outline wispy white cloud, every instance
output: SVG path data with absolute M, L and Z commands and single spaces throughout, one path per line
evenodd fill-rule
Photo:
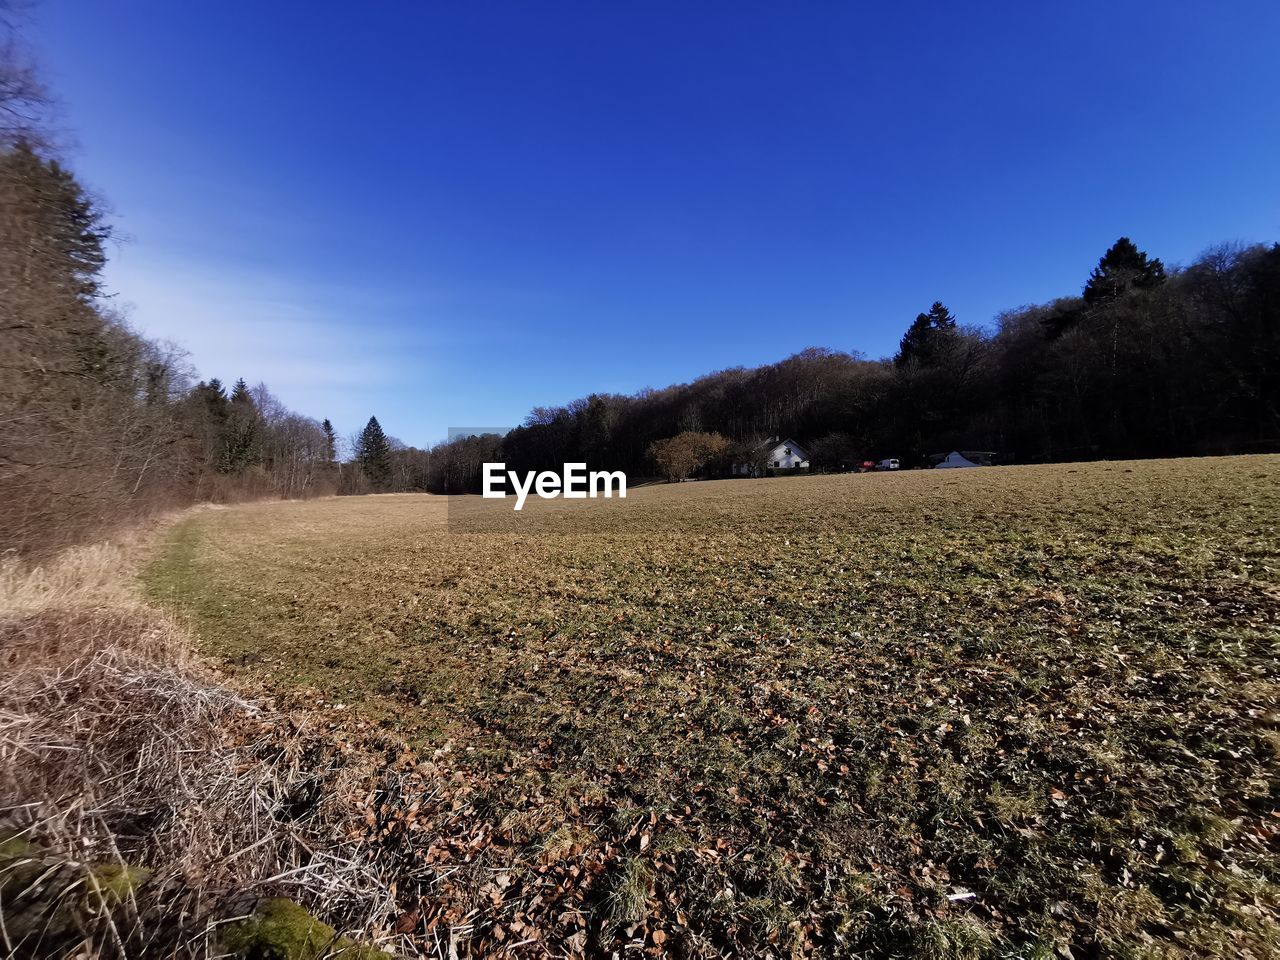
M 176 259 L 152 256 L 126 246 L 113 259 L 106 278 L 134 327 L 150 337 L 172 340 L 187 350 L 199 376 L 264 382 L 289 405 L 312 416 L 330 416 L 352 428 L 391 397 L 402 397 L 429 374 L 436 351 L 420 325 L 404 322 L 408 306 L 356 287 L 301 281 L 234 264 L 193 264 Z

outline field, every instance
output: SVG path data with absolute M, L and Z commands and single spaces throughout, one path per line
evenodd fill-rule
M 421 788 L 350 798 L 367 808 L 368 843 L 394 846 L 407 865 L 399 931 L 464 953 L 611 953 L 927 956 L 1269 956 L 1280 952 L 1277 775 L 1280 770 L 1280 456 L 695 483 L 634 489 L 625 501 L 530 502 L 520 515 L 501 502 L 393 495 L 207 510 L 175 528 L 145 578 L 150 595 L 188 616 L 203 648 L 234 684 L 321 718 L 345 744 L 374 743 Z

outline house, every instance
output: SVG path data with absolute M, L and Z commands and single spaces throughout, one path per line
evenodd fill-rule
M 945 455 L 938 454 L 932 455 L 931 459 L 935 458 L 939 461 L 934 464 L 935 469 L 965 468 L 992 465 L 996 456 L 993 452 L 985 451 L 953 451 Z
M 953 451 L 935 465 L 935 469 L 968 468 L 979 466 L 978 464 L 966 458 L 957 451 Z
M 807 469 L 810 465 L 808 452 L 804 448 L 791 438 L 772 437 L 759 444 L 750 452 L 749 462 L 735 463 L 732 471 L 735 476 L 759 476 L 770 470 L 790 470 Z

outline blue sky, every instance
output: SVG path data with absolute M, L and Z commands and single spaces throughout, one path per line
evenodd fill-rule
M 812 344 L 886 356 L 916 313 L 942 298 L 964 323 L 988 324 L 1001 309 L 1077 291 L 1101 252 L 1122 233 L 1168 263 L 1187 262 L 1212 242 L 1280 239 L 1280 3 L 584 3 L 538 2 L 290 3 L 43 0 L 30 33 L 72 139 L 71 162 L 108 202 L 123 235 L 108 277 L 138 328 L 185 344 L 200 375 L 266 381 L 290 406 L 351 432 L 375 412 L 391 434 L 418 445 L 442 438 L 450 426 L 518 423 L 531 406 L 558 404 L 588 393 L 666 386 L 720 368 L 774 361 Z

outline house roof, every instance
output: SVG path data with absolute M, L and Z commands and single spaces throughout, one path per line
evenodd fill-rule
M 761 443 L 757 448 L 763 450 L 772 450 L 782 446 L 789 446 L 795 451 L 804 454 L 803 459 L 808 459 L 807 450 L 800 444 L 790 437 L 782 438 L 771 438 Z
M 946 460 L 948 457 L 957 455 L 978 465 L 989 464 L 999 455 L 993 451 L 965 450 L 953 450 L 948 453 L 939 452 L 926 455 L 927 460 L 939 462 Z

